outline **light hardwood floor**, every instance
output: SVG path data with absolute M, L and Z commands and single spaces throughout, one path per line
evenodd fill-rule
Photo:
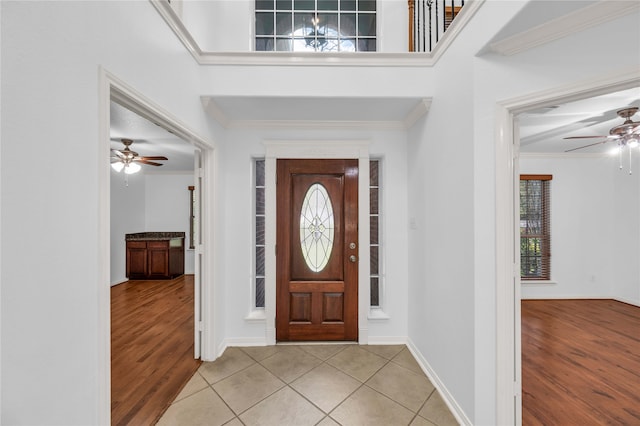
M 130 281 L 111 287 L 111 379 L 112 425 L 152 425 L 156 422 L 198 368 L 201 362 L 193 358 L 193 329 L 193 276 L 187 275 L 171 280 L 155 281 Z
M 523 425 L 598 425 L 605 424 L 640 425 L 640 308 L 611 300 L 522 300 L 522 376 L 523 398 Z

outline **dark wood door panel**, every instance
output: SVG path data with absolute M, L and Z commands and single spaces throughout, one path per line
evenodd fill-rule
M 277 168 L 277 248 L 276 277 L 277 285 L 276 318 L 276 337 L 278 341 L 297 340 L 357 340 L 357 299 L 358 271 L 357 262 L 349 261 L 349 256 L 357 256 L 358 178 L 358 160 L 279 160 Z

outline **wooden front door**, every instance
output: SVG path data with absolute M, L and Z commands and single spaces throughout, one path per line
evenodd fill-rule
M 358 336 L 358 261 L 358 160 L 277 160 L 277 244 L 276 251 L 277 263 L 276 340 L 281 341 L 322 340 L 357 340 Z

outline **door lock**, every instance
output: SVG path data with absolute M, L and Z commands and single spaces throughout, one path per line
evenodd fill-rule
M 349 245 L 349 248 L 353 250 L 354 249 L 356 248 L 356 244 L 355 242 L 351 242 Z

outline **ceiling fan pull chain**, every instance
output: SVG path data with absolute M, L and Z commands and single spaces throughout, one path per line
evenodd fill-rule
M 622 162 L 622 145 L 619 144 L 618 147 L 619 166 L 619 168 L 621 171 L 623 167 Z
M 632 175 L 632 149 L 629 145 L 628 149 L 629 155 L 629 175 Z

